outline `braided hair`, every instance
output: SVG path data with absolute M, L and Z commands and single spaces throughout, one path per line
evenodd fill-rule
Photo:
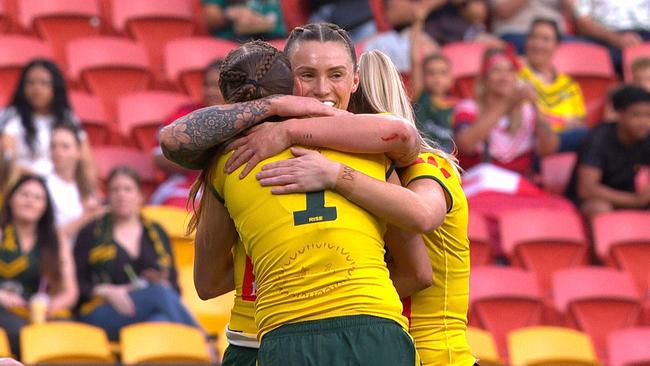
M 231 51 L 227 56 L 221 68 L 219 85 L 226 103 L 235 103 L 253 100 L 275 94 L 292 94 L 293 88 L 293 76 L 289 61 L 284 54 L 268 43 L 261 41 L 251 41 Z
M 357 70 L 357 59 L 354 45 L 350 37 L 346 31 L 335 24 L 329 23 L 313 23 L 294 28 L 288 38 L 283 52 L 289 57 L 294 50 L 297 43 L 305 41 L 332 42 L 342 43 L 348 51 L 355 71 Z

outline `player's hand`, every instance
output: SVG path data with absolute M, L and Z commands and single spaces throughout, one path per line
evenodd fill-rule
M 340 167 L 339 163 L 331 161 L 318 152 L 300 148 L 290 148 L 295 158 L 275 162 L 264 165 L 261 172 L 257 173 L 256 177 L 262 186 L 273 186 L 271 193 L 276 194 L 303 193 L 334 188 Z
M 226 146 L 226 151 L 235 151 L 226 163 L 224 169 L 227 174 L 229 174 L 236 170 L 244 164 L 247 164 L 239 176 L 240 180 L 247 176 L 250 172 L 258 163 L 287 149 L 291 144 L 290 137 L 285 124 L 281 123 L 265 123 L 256 126 L 247 132 L 247 135 L 239 138 Z
M 271 99 L 272 110 L 275 115 L 282 117 L 314 117 L 331 116 L 346 115 L 350 112 L 333 107 L 327 105 L 314 98 L 289 95 L 283 95 Z
M 110 305 L 114 307 L 116 311 L 122 315 L 131 317 L 135 316 L 135 306 L 132 300 L 129 295 L 129 286 L 117 285 L 105 285 L 101 292 L 101 296 L 108 301 Z

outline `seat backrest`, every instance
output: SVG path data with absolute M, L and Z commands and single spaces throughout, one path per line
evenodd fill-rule
M 42 324 L 28 325 L 21 329 L 20 340 L 23 363 L 29 365 L 41 363 L 99 363 L 108 364 L 114 362 L 106 334 L 101 328 L 85 324 L 73 322 L 51 322 Z
M 615 74 L 612 62 L 608 51 L 605 47 L 591 43 L 570 42 L 560 44 L 553 57 L 553 63 L 559 71 L 563 72 L 575 77 L 582 76 L 597 77 L 611 79 L 615 79 Z
M 149 62 L 145 49 L 141 46 L 127 39 L 116 37 L 108 37 L 98 36 L 96 37 L 86 37 L 74 40 L 69 43 L 67 47 L 67 58 L 69 61 L 69 75 L 75 80 L 79 80 L 83 71 L 89 69 L 108 67 L 115 67 L 131 69 L 145 70 L 149 70 Z
M 101 100 L 95 96 L 84 92 L 72 91 L 69 94 L 69 98 L 72 109 L 75 114 L 82 122 L 83 126 L 90 138 L 91 144 L 96 145 L 107 144 L 111 130 L 108 123 L 109 120 L 103 104 Z
M 188 38 L 180 38 L 169 42 L 165 48 L 165 64 L 166 74 L 170 81 L 176 81 L 180 74 L 187 71 L 202 71 L 211 62 L 217 59 L 225 59 L 229 51 L 239 46 L 235 43 L 227 40 L 217 39 L 209 37 L 192 37 Z
M 93 152 L 96 162 L 99 178 L 104 182 L 113 168 L 119 165 L 128 165 L 135 169 L 139 174 L 143 182 L 156 182 L 156 175 L 153 163 L 151 157 L 147 154 L 135 149 L 122 146 L 94 146 Z
M 608 353 L 610 366 L 632 366 L 640 364 L 650 364 L 650 327 L 628 328 L 615 331 L 609 334 L 608 339 Z
M 0 48 L 3 52 L 0 52 L 0 70 L 4 70 L 11 71 L 11 75 L 3 75 L 2 85 L 4 89 L 10 90 L 14 90 L 20 71 L 25 64 L 36 58 L 53 58 L 52 48 L 46 43 L 37 38 L 19 35 L 2 35 L 0 38 Z
M 513 254 L 517 246 L 529 242 L 541 242 L 548 241 L 574 243 L 586 245 L 586 238 L 581 218 L 575 211 L 565 210 L 554 210 L 542 208 L 538 209 L 521 209 L 509 211 L 501 214 L 499 222 L 502 246 L 505 252 L 509 254 Z
M 466 77 L 476 76 L 480 73 L 482 58 L 487 47 L 484 43 L 470 42 L 456 42 L 454 43 L 449 43 L 442 47 L 442 53 L 450 59 L 452 66 L 452 73 L 455 79 Z
M 120 347 L 123 363 L 128 365 L 143 364 L 172 364 L 177 363 L 210 364 L 209 356 L 203 334 L 199 329 L 181 324 L 158 322 L 153 323 L 139 323 L 123 327 L 120 331 Z
M 39 0 L 19 0 L 18 5 L 19 14 L 21 26 L 27 29 L 31 29 L 35 19 L 47 17 L 79 17 L 92 18 L 100 15 L 99 5 L 96 0 L 49 0 L 45 1 Z
M 574 152 L 567 152 L 563 153 L 558 153 L 543 157 L 541 161 L 542 184 L 547 191 L 558 194 L 563 194 L 571 178 L 577 159 L 577 154 Z
M 487 219 L 483 215 L 476 213 L 470 212 L 469 216 L 468 225 L 468 235 L 470 242 L 476 241 L 483 242 L 489 242 L 491 241 Z
M 501 363 L 494 338 L 489 332 L 475 327 L 468 327 L 467 332 L 467 340 L 472 350 L 472 354 L 478 358 L 482 364 L 489 364 L 496 365 Z
M 184 209 L 172 206 L 147 206 L 143 208 L 142 213 L 145 217 L 160 224 L 171 238 L 188 238 L 185 234 L 185 228 L 190 219 L 190 215 L 188 211 Z
M 542 296 L 539 287 L 535 274 L 522 269 L 513 267 L 491 266 L 480 266 L 471 269 L 470 278 L 470 303 L 486 299 L 509 298 L 518 298 L 536 300 L 541 301 Z
M 650 42 L 646 42 L 639 45 L 631 47 L 627 47 L 623 49 L 623 68 L 625 80 L 627 82 L 632 82 L 632 72 L 631 68 L 632 64 L 637 58 L 642 57 L 650 57 Z
M 608 268 L 583 266 L 560 270 L 554 273 L 552 281 L 553 285 L 552 289 L 555 305 L 558 310 L 562 312 L 566 312 L 571 303 L 576 301 L 595 300 L 612 300 L 638 303 L 640 299 L 631 276 L 627 273 Z
M 560 365 L 599 365 L 592 343 L 586 334 L 572 329 L 556 327 L 539 326 L 519 329 L 511 332 L 508 338 L 508 345 L 511 364 L 515 366 L 551 364 Z
M 597 254 L 600 258 L 605 260 L 609 258 L 612 247 L 617 245 L 629 243 L 648 243 L 650 246 L 650 213 L 643 211 L 626 210 L 624 211 L 614 211 L 596 216 L 592 223 L 594 240 Z
M 129 21 L 140 19 L 178 19 L 192 21 L 194 14 L 191 0 L 158 0 L 154 1 L 146 0 L 112 0 L 112 19 L 113 27 L 120 32 L 124 31 Z
M 119 128 L 123 136 L 130 137 L 132 129 L 142 126 L 149 126 L 160 127 L 163 121 L 182 106 L 191 103 L 191 99 L 185 95 L 177 93 L 160 91 L 144 91 L 123 96 L 118 99 L 117 113 Z

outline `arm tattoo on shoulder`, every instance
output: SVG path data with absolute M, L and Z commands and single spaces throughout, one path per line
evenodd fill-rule
M 160 133 L 160 140 L 162 149 L 166 157 L 179 165 L 192 169 L 199 169 L 204 167 L 205 159 L 210 157 L 204 156 L 204 151 L 212 147 L 220 144 L 235 136 L 250 127 L 262 121 L 270 116 L 271 99 L 277 96 L 271 96 L 257 100 L 229 105 L 223 105 L 207 107 L 193 112 L 176 120 L 171 124 L 163 128 Z

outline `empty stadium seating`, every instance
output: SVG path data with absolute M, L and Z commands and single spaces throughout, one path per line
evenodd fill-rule
M 18 0 L 18 7 L 20 24 L 24 29 L 32 30 L 52 46 L 55 60 L 63 67 L 66 63 L 65 52 L 65 47 L 70 40 L 81 37 L 99 35 L 100 29 L 99 19 L 100 13 L 99 5 L 96 0 Z
M 108 121 L 108 117 L 103 104 L 100 99 L 90 94 L 83 92 L 77 92 L 73 91 L 69 93 L 69 99 L 72 109 L 76 115 L 81 121 L 84 129 L 89 137 L 92 146 L 98 146 L 110 143 L 111 126 Z
M 192 36 L 195 26 L 194 19 L 194 11 L 190 0 L 159 0 L 155 1 L 145 0 L 112 0 L 112 22 L 114 29 L 121 33 L 129 35 L 143 45 L 147 50 L 153 73 L 159 81 L 164 78 L 163 67 L 163 54 L 165 45 L 174 38 Z
M 494 267 L 484 266 L 472 268 L 470 275 L 470 308 L 468 317 L 470 324 L 488 330 L 494 337 L 501 355 L 507 355 L 506 337 L 509 332 L 517 328 L 542 324 L 544 309 L 543 299 L 534 274 L 521 269 L 510 267 Z
M 650 273 L 649 262 L 650 264 L 650 213 L 642 211 L 614 211 L 597 216 L 593 221 L 594 243 L 599 258 L 609 265 L 626 271 L 633 276 L 640 293 L 646 293 L 648 286 L 647 280 Z
M 162 322 L 154 323 L 140 323 L 124 327 L 120 331 L 120 346 L 122 362 L 127 365 L 150 364 L 210 364 L 210 359 L 203 334 L 199 329 L 185 325 Z
M 605 47 L 590 43 L 570 42 L 572 43 L 562 43 L 555 52 L 553 63 L 559 70 L 570 75 L 574 80 L 580 84 L 584 97 L 587 114 L 587 123 L 592 126 L 600 122 L 603 114 L 607 98 L 607 91 L 616 81 L 616 77 L 610 56 L 608 51 Z
M 636 325 L 640 314 L 640 299 L 630 275 L 626 273 L 607 268 L 595 267 L 578 267 L 558 271 L 553 278 L 553 295 L 556 309 L 563 314 L 567 325 L 584 331 L 589 334 L 600 356 L 604 358 L 607 333 L 615 330 Z
M 573 366 L 596 366 L 600 364 L 597 358 L 589 338 L 586 334 L 575 330 L 557 327 L 540 326 L 521 329 L 511 332 L 508 338 L 511 366 L 556 366 L 560 365 Z
M 472 327 L 468 327 L 467 332 L 467 339 L 472 351 L 472 353 L 476 358 L 480 360 L 481 365 L 493 366 L 500 365 L 501 362 L 493 336 L 488 332 L 478 328 Z
M 112 364 L 114 360 L 109 347 L 109 343 L 104 331 L 100 328 L 85 324 L 70 322 L 51 322 L 42 324 L 30 325 L 23 328 L 20 335 L 21 353 L 21 359 L 26 365 L 49 364 Z
M 208 64 L 217 59 L 224 59 L 230 50 L 238 46 L 235 42 L 205 37 L 179 38 L 169 42 L 165 47 L 165 65 L 167 78 L 188 94 L 196 101 L 202 100 L 203 70 Z
M 452 90 L 452 94 L 464 98 L 470 98 L 474 96 L 475 83 L 476 79 L 480 72 L 482 56 L 486 49 L 486 45 L 482 43 L 460 42 L 458 43 L 450 43 L 442 47 L 442 53 L 450 59 L 452 66 L 452 73 L 455 80 L 455 84 Z
M 36 58 L 52 58 L 53 55 L 51 47 L 46 43 L 37 38 L 20 35 L 0 35 L 0 70 L 0 83 L 6 91 L 10 94 L 15 90 L 21 70 L 27 63 Z
M 117 121 L 119 130 L 122 136 L 135 142 L 136 146 L 145 152 L 150 152 L 151 149 L 157 145 L 157 132 L 164 121 L 180 107 L 191 103 L 191 99 L 183 94 L 159 91 L 146 91 L 124 95 L 118 98 L 117 107 Z
M 552 273 L 563 268 L 585 264 L 587 259 L 588 243 L 584 231 L 581 218 L 575 211 L 561 211 L 546 209 L 521 209 L 506 212 L 500 216 L 499 223 L 502 247 L 507 256 L 511 259 L 512 263 L 532 271 L 537 275 L 544 296 L 548 298 Z
M 177 269 L 186 266 L 192 266 L 194 257 L 194 239 L 193 235 L 186 235 L 186 228 L 190 218 L 190 213 L 183 209 L 170 206 L 146 206 L 142 211 L 144 217 L 159 223 L 170 237 Z
M 650 328 L 631 328 L 614 331 L 608 335 L 608 344 L 609 366 L 631 366 L 650 365 Z
M 554 193 L 562 195 L 565 191 L 570 181 L 577 159 L 577 154 L 573 152 L 567 152 L 563 153 L 558 153 L 547 156 L 541 158 L 541 168 L 542 184 L 545 190 Z
M 487 265 L 493 261 L 495 246 L 492 242 L 490 235 L 487 219 L 483 216 L 470 211 L 468 225 L 468 236 L 470 243 L 470 262 L 472 267 Z

